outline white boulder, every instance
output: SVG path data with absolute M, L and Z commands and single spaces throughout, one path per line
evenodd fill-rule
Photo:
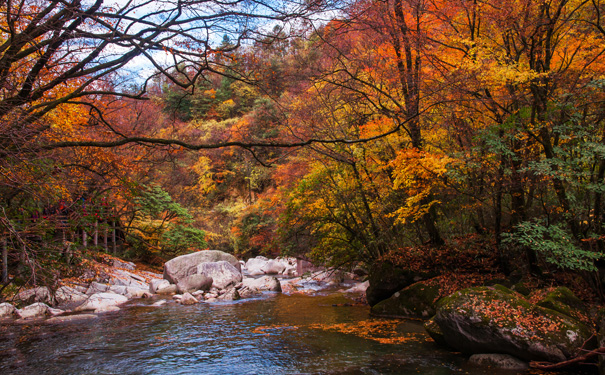
M 259 275 L 263 275 L 265 274 L 262 268 L 268 263 L 268 259 L 264 257 L 259 256 L 255 258 L 250 258 L 246 263 L 246 268 L 249 275 L 254 276 Z
M 18 316 L 18 312 L 17 310 L 12 304 L 8 303 L 0 303 L 0 320 L 3 319 L 8 319 L 17 318 Z
M 202 263 L 197 266 L 197 273 L 212 278 L 212 286 L 220 289 L 224 289 L 230 285 L 234 285 L 242 281 L 242 273 L 230 263 L 226 261 L 219 261 L 217 262 L 208 262 Z
M 116 306 L 124 303 L 128 301 L 127 297 L 119 294 L 113 293 L 97 293 L 90 296 L 88 300 L 81 305 L 75 308 L 75 311 L 96 310 L 105 308 L 109 306 Z
M 58 288 L 55 294 L 55 299 L 59 305 L 63 305 L 73 303 L 81 303 L 85 301 L 88 297 L 86 294 L 82 293 L 74 288 L 69 286 L 63 286 Z
M 249 289 L 253 291 L 270 291 L 281 292 L 282 290 L 280 281 L 275 277 L 269 276 L 266 276 L 255 279 L 253 278 L 246 278 L 242 280 L 243 287 L 247 287 Z
M 197 273 L 197 266 L 202 263 L 224 261 L 228 262 L 240 272 L 241 272 L 241 266 L 238 260 L 233 255 L 217 250 L 205 250 L 185 255 L 174 258 L 164 264 L 164 269 L 163 278 L 173 284 L 177 284 L 184 277 Z

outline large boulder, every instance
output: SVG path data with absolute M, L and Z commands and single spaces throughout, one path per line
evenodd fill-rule
M 141 289 L 148 289 L 148 284 L 145 278 L 141 276 L 131 272 L 125 270 L 119 269 L 114 269 L 108 279 L 108 284 L 113 285 L 118 285 L 131 287 L 135 287 Z
M 47 287 L 36 287 L 29 289 L 25 290 L 18 293 L 15 298 L 25 304 L 30 304 L 36 302 L 43 302 L 47 304 L 53 305 L 54 301 L 50 289 Z
M 434 319 L 441 330 L 447 344 L 463 352 L 470 353 L 498 353 L 509 354 L 522 359 L 555 362 L 560 362 L 576 356 L 583 346 L 593 335 L 592 330 L 578 320 L 553 310 L 531 304 L 523 296 L 499 285 L 492 287 L 475 287 L 462 290 L 440 300 L 437 306 L 437 313 Z
M 23 319 L 34 319 L 43 318 L 50 315 L 57 315 L 63 313 L 63 310 L 55 309 L 52 308 L 46 304 L 41 302 L 37 302 L 18 310 L 18 315 Z
M 266 273 L 261 269 L 270 261 L 266 258 L 261 256 L 259 256 L 255 258 L 250 258 L 246 263 L 246 268 L 249 275 L 254 276 L 260 275 L 264 275 Z
M 265 274 L 270 275 L 274 275 L 281 274 L 286 268 L 285 264 L 278 260 L 270 260 L 264 264 L 261 268 L 261 271 Z
M 240 272 L 241 272 L 241 266 L 238 260 L 233 255 L 217 250 L 205 250 L 185 255 L 174 258 L 164 264 L 164 269 L 163 278 L 167 280 L 172 284 L 178 284 L 181 278 L 197 273 L 197 266 L 202 263 L 224 261 L 228 262 Z
M 421 318 L 426 319 L 436 314 L 435 304 L 439 298 L 440 289 L 436 279 L 426 281 L 421 281 L 413 284 L 397 292 L 387 299 L 379 302 L 371 308 L 371 312 L 375 315 L 393 317 L 398 317 Z
M 81 305 L 75 308 L 74 311 L 99 310 L 99 311 L 106 310 L 110 306 L 116 306 L 124 303 L 128 301 L 128 299 L 126 296 L 114 293 L 98 293 L 90 296 L 88 300 Z
M 249 289 L 253 291 L 269 291 L 280 292 L 282 291 L 280 281 L 276 277 L 268 276 L 264 276 L 256 279 L 252 278 L 246 278 L 242 280 L 243 287 L 247 287 Z
M 203 290 L 208 291 L 213 284 L 213 278 L 208 276 L 204 274 L 194 274 L 181 279 L 177 285 L 177 289 L 178 293 L 183 293 L 195 291 L 199 290 Z
M 202 263 L 197 266 L 197 274 L 205 275 L 213 280 L 212 286 L 220 289 L 224 289 L 230 285 L 234 285 L 242 281 L 242 275 L 240 270 L 235 267 L 230 263 L 226 261 L 220 261 L 216 262 L 208 262 Z
M 55 299 L 59 305 L 79 304 L 83 302 L 88 299 L 87 295 L 78 291 L 75 288 L 67 286 L 62 286 L 56 290 L 55 295 Z
M 437 275 L 430 273 L 421 273 L 408 270 L 388 262 L 376 262 L 369 271 L 368 279 L 370 284 L 366 291 L 366 298 L 369 305 L 374 306 L 379 302 L 388 298 L 405 287 L 419 281 L 428 279 Z
M 17 318 L 18 316 L 18 312 L 16 308 L 12 305 L 9 303 L 0 303 L 0 320 Z

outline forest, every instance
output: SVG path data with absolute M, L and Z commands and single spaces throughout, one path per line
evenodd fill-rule
M 545 279 L 572 280 L 589 285 L 595 299 L 604 300 L 602 279 L 605 226 L 605 4 L 599 0 L 386 0 L 324 1 L 295 3 L 182 1 L 164 5 L 150 1 L 131 2 L 23 0 L 0 3 L 0 186 L 3 278 L 0 291 L 5 296 L 25 285 L 57 285 L 58 279 L 78 274 L 79 260 L 95 252 L 109 252 L 152 265 L 198 249 L 219 249 L 246 259 L 260 254 L 297 256 L 342 269 L 358 263 L 366 267 L 397 260 L 419 268 L 440 265 L 453 272 L 520 273 Z

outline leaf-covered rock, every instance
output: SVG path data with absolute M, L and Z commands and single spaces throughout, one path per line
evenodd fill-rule
M 533 360 L 557 362 L 566 360 L 575 356 L 583 345 L 592 335 L 592 330 L 578 320 L 555 311 L 532 304 L 520 295 L 504 287 L 498 285 L 494 287 L 477 287 L 461 290 L 439 301 L 435 321 L 443 332 L 445 342 L 450 346 L 467 353 L 506 353 L 525 360 Z

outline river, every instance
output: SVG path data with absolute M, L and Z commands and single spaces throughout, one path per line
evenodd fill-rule
M 421 322 L 410 320 L 395 320 L 370 317 L 368 306 L 350 306 L 352 301 L 337 293 L 320 292 L 313 295 L 301 294 L 265 294 L 259 298 L 227 303 L 202 304 L 187 306 L 170 303 L 160 307 L 149 306 L 156 300 L 133 300 L 120 311 L 105 314 L 94 320 L 56 324 L 25 324 L 0 326 L 0 374 L 213 374 L 411 374 L 444 375 L 450 374 L 499 375 L 495 370 L 470 367 L 463 356 L 438 348 L 425 333 Z

